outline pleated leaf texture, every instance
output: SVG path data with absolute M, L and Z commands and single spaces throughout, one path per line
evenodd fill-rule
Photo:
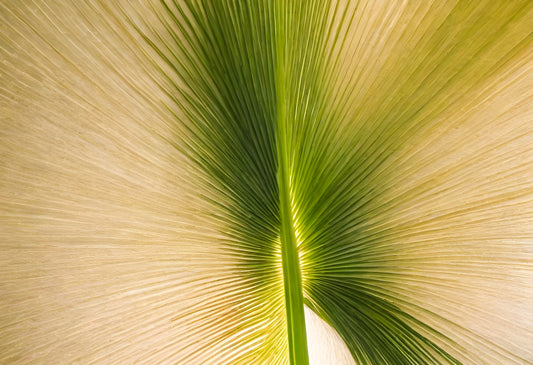
M 533 2 L 529 0 L 428 1 L 270 0 L 2 0 L 0 6 L 0 364 L 334 364 L 533 364 Z

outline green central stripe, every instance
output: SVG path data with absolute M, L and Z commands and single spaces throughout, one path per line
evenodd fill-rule
M 287 110 L 288 96 L 286 92 L 287 82 L 287 64 L 286 60 L 287 38 L 289 31 L 286 27 L 288 23 L 286 17 L 288 13 L 283 9 L 285 0 L 281 0 L 276 8 L 276 103 L 277 131 L 276 135 L 278 162 L 278 179 L 280 206 L 280 234 L 287 321 L 290 364 L 295 365 L 305 365 L 309 364 L 304 311 L 302 283 L 292 211 L 289 180 L 290 176 L 290 149 L 288 145 L 287 130 L 289 126 L 287 118 Z

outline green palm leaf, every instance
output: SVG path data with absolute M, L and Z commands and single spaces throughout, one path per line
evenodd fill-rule
M 2 71 L 0 153 L 0 363 L 348 364 L 533 363 L 533 150 L 533 5 L 530 1 L 384 2 L 265 0 L 239 1 L 155 0 L 151 1 L 21 2 L 7 1 L 0 5 Z

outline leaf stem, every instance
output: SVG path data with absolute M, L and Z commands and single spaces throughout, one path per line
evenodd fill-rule
M 287 33 L 287 13 L 285 0 L 277 1 L 275 20 L 276 18 L 276 91 L 277 125 L 276 138 L 278 161 L 278 178 L 280 213 L 280 234 L 282 263 L 287 321 L 290 365 L 309 365 L 303 299 L 303 289 L 291 203 L 290 188 L 290 147 L 287 133 L 288 125 L 287 115 L 286 74 L 288 65 L 286 61 Z

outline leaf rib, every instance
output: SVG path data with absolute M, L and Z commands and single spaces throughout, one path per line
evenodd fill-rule
M 290 188 L 290 150 L 288 134 L 287 103 L 286 84 L 287 78 L 286 71 L 288 67 L 286 60 L 287 37 L 288 33 L 287 24 L 287 13 L 284 8 L 284 1 L 279 1 L 277 5 L 275 30 L 276 34 L 276 67 L 275 74 L 276 96 L 276 142 L 278 161 L 278 179 L 280 214 L 280 234 L 283 276 L 284 284 L 290 365 L 309 365 L 303 299 L 303 289 L 291 203 Z

